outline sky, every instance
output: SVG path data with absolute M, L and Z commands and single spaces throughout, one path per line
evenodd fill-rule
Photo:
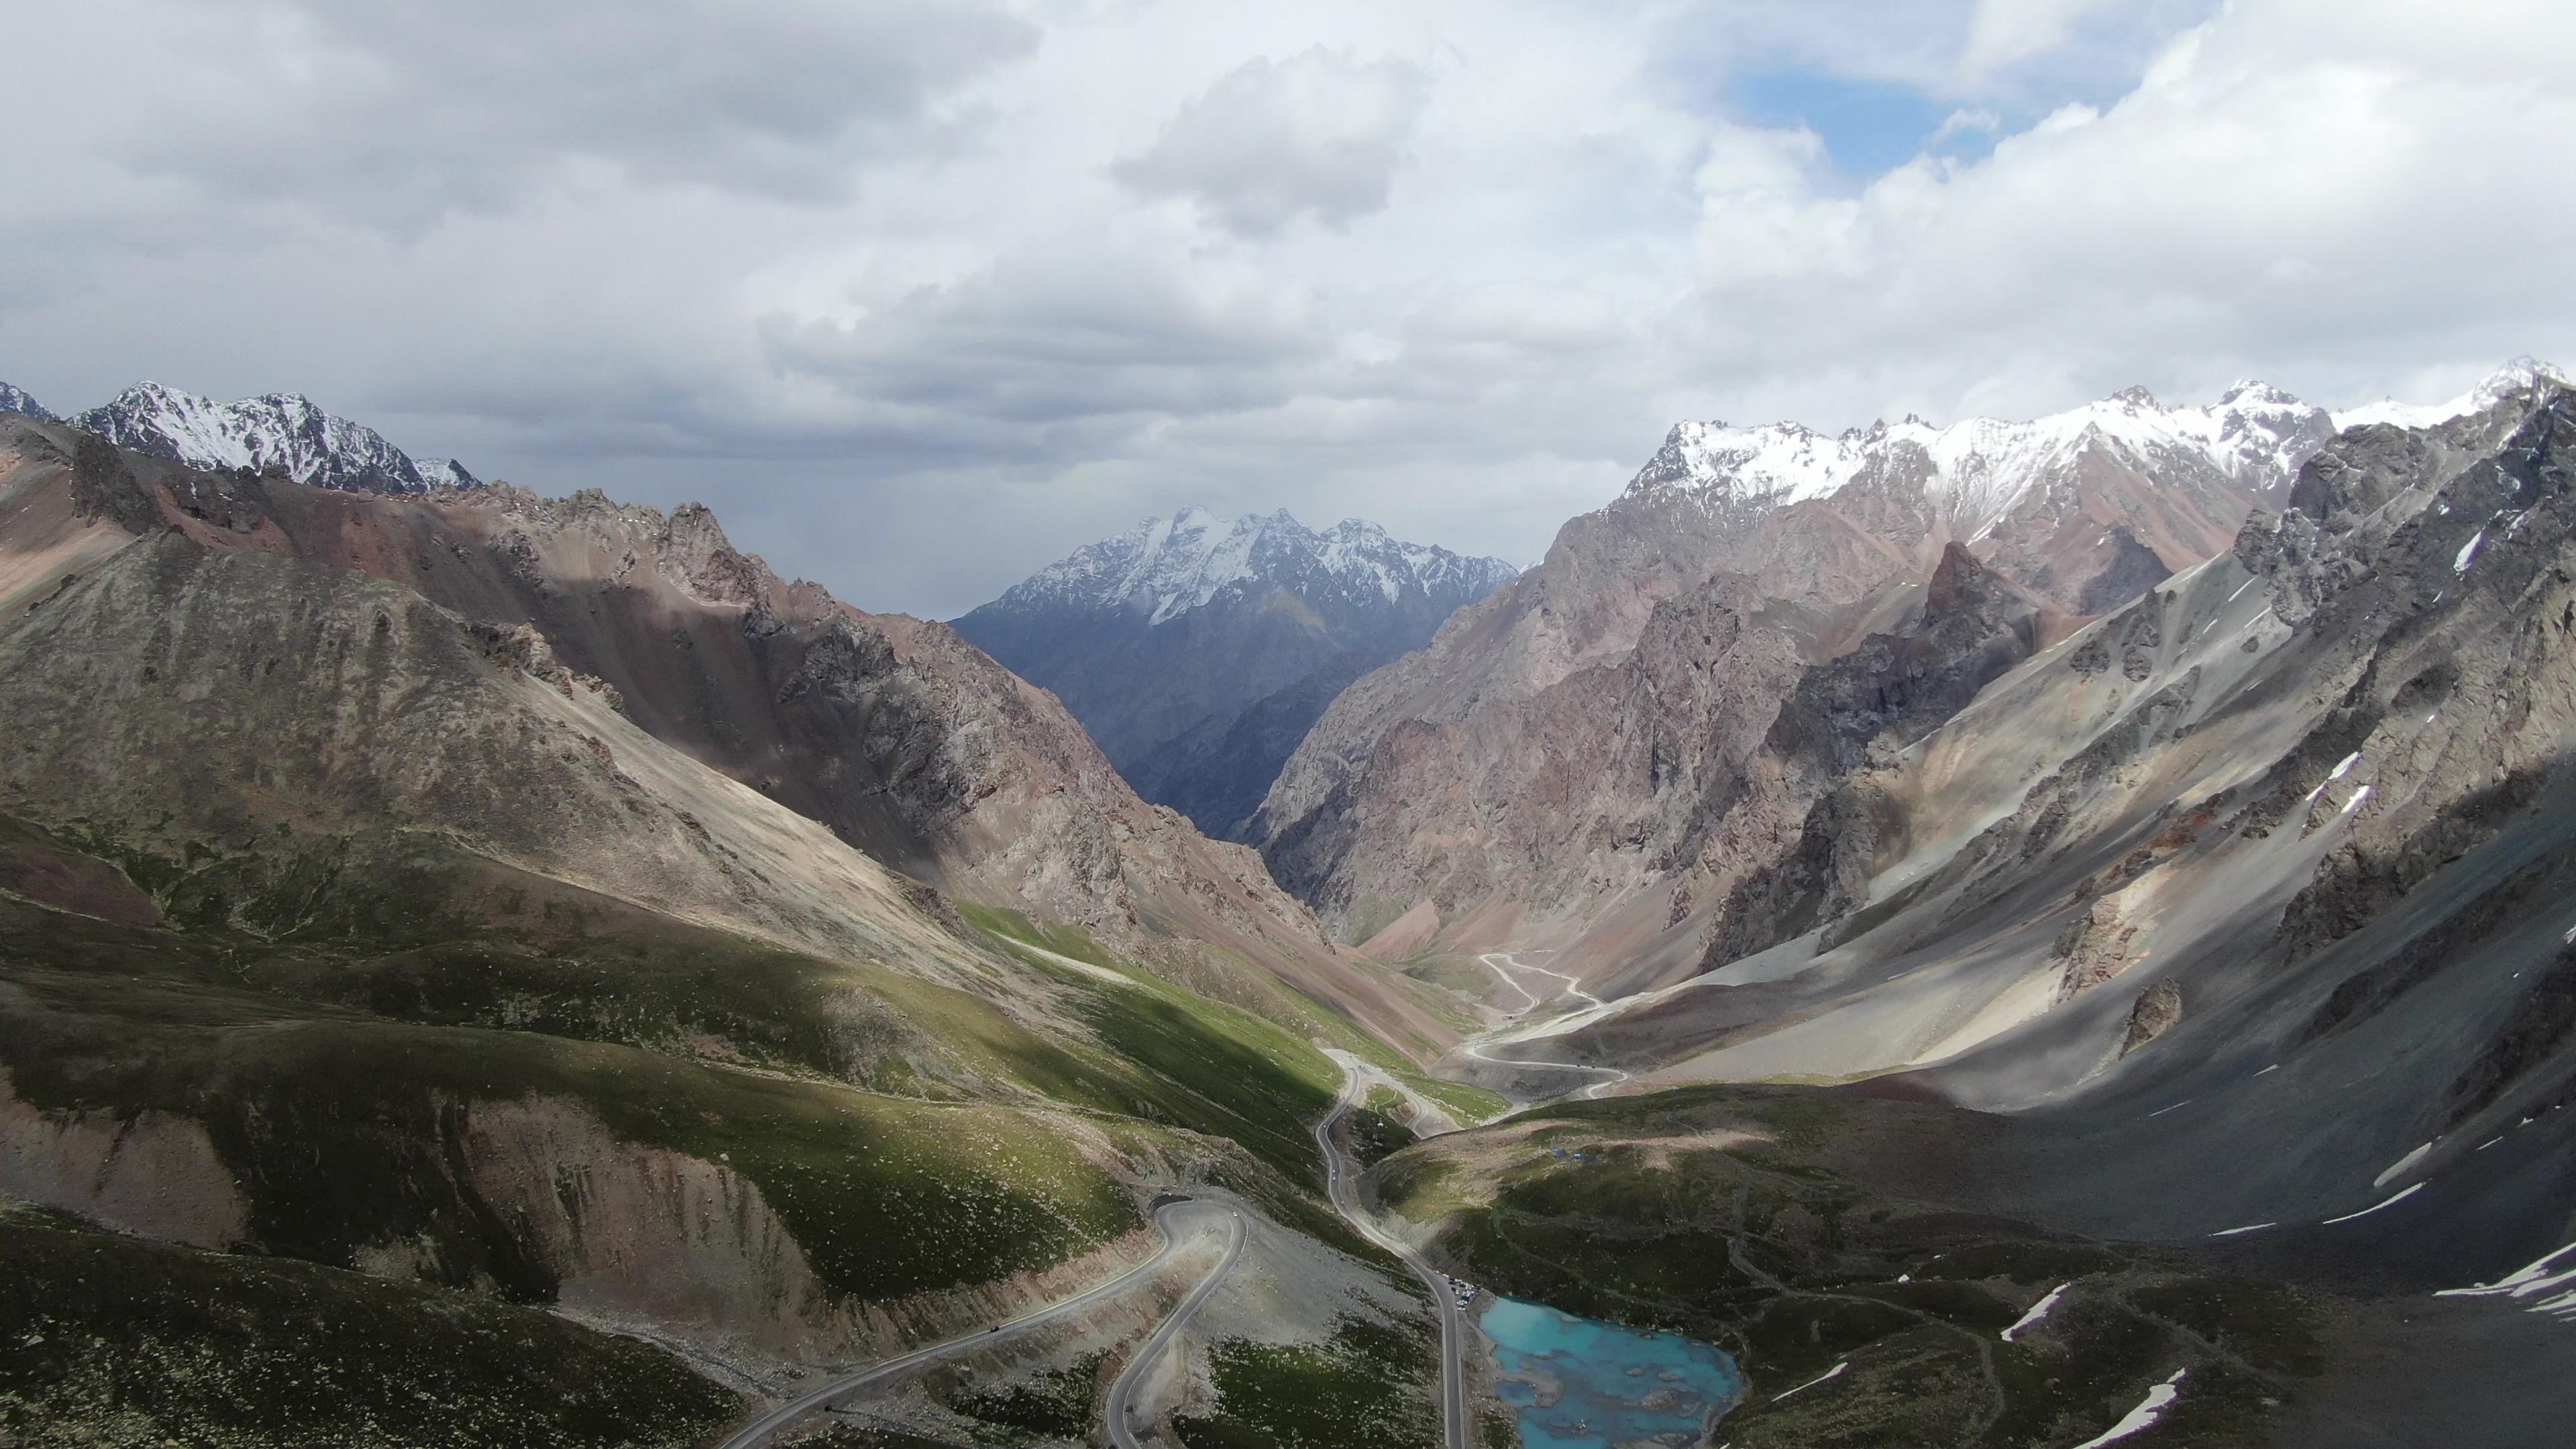
M 1378 520 L 1402 537 L 1534 563 L 1564 519 L 1608 503 L 1679 419 L 1855 426 L 1879 417 L 2035 416 L 2136 384 L 2186 402 L 2255 376 L 2327 404 L 2450 397 L 2514 354 L 2576 360 L 2576 202 L 2561 139 L 2576 132 L 2576 8 L 2521 0 L 1804 0 L 1231 4 L 1213 0 L 564 0 L 407 6 L 339 0 L 1 0 L 18 122 L 0 164 L 0 377 L 67 413 L 143 378 L 224 398 L 298 390 L 405 446 L 540 490 L 713 504 L 736 542 L 866 608 L 954 616 L 1078 545 L 1184 506 Z

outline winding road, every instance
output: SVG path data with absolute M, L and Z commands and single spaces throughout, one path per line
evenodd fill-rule
M 1597 1010 L 1606 1005 L 1567 974 L 1521 962 L 1509 953 L 1484 953 L 1477 960 L 1524 997 L 1527 1004 L 1512 1016 L 1514 1020 L 1558 994 L 1575 996 Z M 1630 1073 L 1621 1069 L 1572 1063 L 1496 1056 L 1487 1051 L 1481 1039 L 1463 1043 L 1463 1055 L 1491 1064 L 1582 1073 L 1600 1078 L 1578 1093 L 1585 1099 L 1597 1099 L 1605 1090 L 1633 1079 Z M 1522 983 L 1506 973 L 1499 961 L 1517 969 L 1555 978 L 1564 984 L 1547 998 L 1534 995 Z
M 1158 1326 L 1112 1384 L 1104 1408 L 1105 1429 L 1112 1449 L 1142 1449 L 1134 1419 L 1134 1394 L 1177 1336 L 1238 1262 L 1247 1238 L 1240 1212 L 1214 1202 L 1183 1198 L 1156 1207 L 1153 1217 L 1163 1244 L 1149 1260 L 1089 1290 L 988 1328 L 924 1347 L 846 1374 L 756 1419 L 723 1441 L 718 1449 L 760 1449 L 779 1433 L 842 1398 L 932 1362 L 1071 1315 L 1133 1287 L 1168 1264 L 1185 1247 L 1185 1228 L 1193 1219 L 1213 1227 L 1222 1212 L 1230 1236 L 1225 1255 Z M 1383 1231 L 1357 1201 L 1358 1164 L 1334 1142 L 1333 1127 L 1359 1103 L 1370 1078 L 1362 1062 L 1345 1052 L 1331 1051 L 1345 1076 L 1341 1097 L 1313 1128 L 1333 1208 L 1365 1238 L 1401 1260 L 1429 1289 L 1439 1321 L 1442 1357 L 1442 1407 L 1445 1449 L 1470 1449 L 1463 1360 L 1469 1329 L 1456 1283 L 1409 1247 Z M 1559 995 L 1571 995 L 1599 1009 L 1603 1004 L 1567 974 L 1524 964 L 1507 953 L 1490 953 L 1478 959 L 1527 999 L 1518 1017 Z M 1617 1068 L 1493 1056 L 1478 1042 L 1469 1042 L 1465 1054 L 1492 1064 L 1592 1074 L 1603 1078 L 1582 1091 L 1588 1098 L 1631 1078 Z M 1555 978 L 1562 986 L 1544 998 L 1531 992 L 1497 963 Z
M 1166 1318 L 1130 1360 L 1112 1386 L 1105 1402 L 1104 1417 L 1109 1440 L 1115 1449 L 1143 1449 L 1135 1435 L 1132 1399 L 1137 1387 L 1165 1351 L 1173 1337 L 1184 1327 L 1234 1266 L 1244 1247 L 1246 1231 L 1239 1211 L 1230 1214 L 1231 1236 L 1225 1256 Z
M 1326 1168 L 1328 1195 L 1335 1210 L 1368 1240 L 1402 1260 L 1430 1290 L 1439 1317 L 1442 1354 L 1442 1409 L 1446 1449 L 1468 1449 L 1468 1417 L 1465 1406 L 1465 1378 L 1461 1359 L 1468 1329 L 1453 1281 L 1410 1248 L 1382 1231 L 1359 1204 L 1355 1188 L 1360 1166 L 1340 1149 L 1332 1136 L 1332 1127 L 1359 1102 L 1367 1080 L 1358 1061 L 1345 1052 L 1331 1052 L 1346 1074 L 1344 1088 L 1337 1105 L 1315 1125 L 1314 1136 Z
M 756 1419 L 722 1442 L 720 1449 L 758 1449 L 781 1431 L 847 1395 L 949 1355 L 995 1342 L 1001 1337 L 1063 1318 L 1124 1292 L 1165 1266 L 1185 1246 L 1185 1234 L 1178 1230 L 1188 1219 L 1205 1219 L 1210 1227 L 1226 1209 L 1214 1203 L 1184 1198 L 1158 1206 L 1153 1217 L 1164 1243 L 1149 1260 L 1089 1290 L 988 1328 L 899 1355 L 841 1377 Z M 1233 1263 L 1243 1244 L 1243 1228 L 1238 1214 L 1231 1217 L 1232 1240 L 1226 1257 L 1148 1344 L 1139 1359 L 1149 1358 L 1168 1339 L 1175 1323 L 1187 1317 Z M 1132 1439 L 1118 1438 L 1119 1445 L 1132 1446 Z

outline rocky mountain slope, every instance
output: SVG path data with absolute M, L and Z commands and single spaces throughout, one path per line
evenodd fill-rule
M 1463 1063 L 1541 1092 L 1606 1081 L 1611 1100 L 1574 1102 L 1396 1154 L 1374 1184 L 1455 1272 L 1629 1321 L 1681 1327 L 1738 1351 L 1754 1390 L 1720 1432 L 1744 1447 L 1829 1442 L 2076 1444 L 2151 1420 L 2153 1442 L 2182 1444 L 2539 1443 L 2576 1405 L 2565 1376 L 2576 1233 L 2576 849 L 2576 390 L 2548 378 L 2423 429 L 2361 424 L 2333 438 L 2223 552 L 2036 652 L 1973 623 L 1948 644 L 1918 633 L 1919 660 L 1988 660 L 1902 695 L 1872 683 L 1904 652 L 1883 640 L 1808 674 L 1781 713 L 1820 786 L 1792 848 L 1746 874 L 1710 923 L 1676 921 L 1660 987 L 1610 971 L 1590 980 L 1607 1004 L 1552 1004 Z
M 1127 793 L 1059 707 L 935 625 L 858 614 L 730 549 L 702 509 L 668 517 L 590 496 L 555 504 L 504 487 L 395 499 L 187 468 L 22 416 L 0 430 L 0 898 L 0 1212 L 11 1219 L 0 1302 L 40 1302 L 64 1340 L 0 1354 L 0 1427 L 115 1423 L 154 1442 L 220 1421 L 223 1442 L 519 1443 L 490 1426 L 532 1395 L 498 1345 L 550 1345 L 549 1443 L 692 1442 L 734 1414 L 742 1392 L 783 1397 L 810 1368 L 993 1322 L 1138 1261 L 1152 1246 L 1145 1207 L 1167 1190 L 1219 1191 L 1340 1281 L 1370 1275 L 1318 1197 L 1308 1125 L 1340 1080 L 1314 1036 L 1408 1067 L 1299 982 L 1384 989 L 1328 952 L 1240 846 L 1218 849 Z M 412 1395 L 403 1439 L 355 1423 L 381 1394 L 287 1394 L 279 1356 L 302 1343 L 302 1372 L 366 1374 Z M 1338 1332 L 1330 1305 L 1239 1330 L 1249 1343 Z M 124 1306 L 167 1303 L 190 1282 L 238 1309 L 220 1322 Z M 59 1303 L 45 1287 L 67 1275 L 128 1285 L 134 1297 Z M 1150 1297 L 1077 1328 L 1116 1344 Z M 1292 1025 L 1188 991 L 1165 975 L 1233 991 Z M 152 1355 L 138 1393 L 100 1345 Z M 675 1427 L 649 1435 L 618 1395 L 661 1406 Z M 679 1350 L 716 1388 L 667 1355 L 588 1332 L 607 1328 Z M 24 1216 L 19 1200 L 129 1237 Z
M 148 381 L 132 385 L 108 402 L 79 414 L 68 421 L 128 449 L 202 469 L 277 474 L 312 486 L 372 493 L 407 493 L 445 487 L 474 487 L 480 481 L 455 459 L 419 462 L 369 427 L 326 412 L 299 393 L 274 393 L 224 404 Z M 0 409 L 48 421 L 61 420 L 18 388 L 0 382 Z
M 1444 619 L 1508 581 L 1518 571 L 1503 562 L 1395 540 L 1373 524 L 1351 519 L 1316 532 L 1282 512 L 1228 521 L 1197 508 L 1078 550 L 952 624 L 960 634 L 1024 677 L 1057 693 L 1141 795 L 1179 810 L 1212 836 L 1227 837 L 1249 817 L 1285 759 L 1329 698 L 1351 679 L 1427 642 Z
M 27 535 L 27 588 L 50 587 L 45 570 L 72 569 L 118 541 L 175 527 L 206 549 L 285 554 L 374 576 L 466 617 L 520 634 L 556 668 L 599 681 L 622 713 L 655 738 L 829 829 L 893 868 L 960 896 L 1080 926 L 1206 988 L 1287 1021 L 1320 1005 L 1356 1028 L 1419 1044 L 1445 1040 L 1449 1032 L 1370 972 L 1327 947 L 1304 908 L 1278 891 L 1250 850 L 1208 842 L 1174 816 L 1137 800 L 1053 699 L 1017 680 L 939 624 L 860 612 L 733 549 L 708 510 L 630 508 L 593 491 L 554 501 L 505 485 L 397 499 L 166 466 L 84 434 L 19 423 L 13 438 L 27 484 L 69 511 L 43 539 Z
M 2283 501 L 2305 460 L 2335 435 L 2327 412 L 2250 382 L 2206 408 L 2168 408 L 2138 390 L 2033 423 L 1885 424 L 1828 438 L 1788 424 L 1749 429 L 1683 424 L 1613 504 L 1567 523 L 1543 564 L 1448 624 L 1429 649 L 1363 677 L 1336 699 L 1280 774 L 1252 831 L 1277 877 L 1352 941 L 1423 902 L 1471 938 L 1576 946 L 1588 930 L 1605 933 L 1579 955 L 1636 964 L 1643 941 L 1685 918 L 1702 930 L 1748 866 L 1794 844 L 1804 806 L 1783 796 L 1782 814 L 1737 810 L 1737 840 L 1718 849 L 1695 824 L 1731 791 L 1764 797 L 1765 769 L 1750 758 L 1798 671 L 1836 659 L 1876 634 L 1902 639 L 1919 627 L 1924 590 L 1951 551 L 1962 550 L 2028 613 L 2019 637 L 2035 647 L 2227 548 L 2253 510 Z M 1714 745 L 1714 773 L 1671 769 L 1674 757 Z M 1567 816 L 1590 823 L 1567 836 L 1548 823 Z

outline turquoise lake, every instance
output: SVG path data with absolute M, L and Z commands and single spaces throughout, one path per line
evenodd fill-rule
M 1500 1376 L 1499 1395 L 1518 1410 L 1518 1430 L 1522 1449 L 1612 1449 L 1616 1446 L 1685 1446 L 1698 1444 L 1705 1427 L 1740 1399 L 1744 1383 L 1731 1356 L 1707 1344 L 1669 1334 L 1636 1330 L 1565 1314 L 1543 1305 L 1498 1296 L 1480 1318 L 1482 1330 L 1494 1346 Z

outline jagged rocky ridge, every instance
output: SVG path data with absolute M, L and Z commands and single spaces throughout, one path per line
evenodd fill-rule
M 2481 1122 L 2506 1092 L 2576 1092 L 2571 1042 L 2533 986 L 2475 964 L 2529 955 L 2551 881 L 2576 857 L 2566 809 L 2576 694 L 2576 393 L 2551 382 L 2426 430 L 2367 425 L 2347 431 L 2307 464 L 2281 511 L 2250 518 L 2232 549 L 2004 673 L 1947 723 L 1905 748 L 1846 769 L 1804 823 L 1801 848 L 1750 873 L 1688 974 L 1579 1030 L 1655 1054 L 1684 1076 L 1867 1071 L 1934 1062 L 1945 1091 L 1973 1102 L 2026 1106 L 2077 1088 L 2171 1031 L 2196 1036 L 2199 1053 L 2292 1052 L 2369 1026 L 2425 1039 L 2370 1097 L 2441 1140 Z
M 1354 518 L 1318 532 L 1284 512 L 1231 520 L 1188 508 L 1171 519 L 1150 519 L 1121 536 L 1086 546 L 952 623 L 959 633 L 1029 680 L 1056 692 L 1141 795 L 1179 810 L 1212 836 L 1227 837 L 1250 816 L 1282 764 L 1333 694 L 1358 675 L 1426 643 L 1449 614 L 1484 597 L 1518 572 L 1507 563 L 1394 540 L 1376 525 Z
M 366 426 L 324 411 L 301 394 L 277 392 L 226 404 L 147 381 L 130 386 L 112 400 L 68 419 L 72 424 L 135 451 L 202 469 L 276 474 L 313 486 L 370 493 L 408 493 L 446 487 L 475 487 L 481 482 L 457 460 L 419 462 Z M 62 421 L 20 389 L 0 382 L 0 409 L 48 421 Z
M 1886 424 L 1829 438 L 1793 426 L 1682 425 L 1613 504 L 1567 523 L 1543 564 L 1448 624 L 1430 648 L 1362 678 L 1337 698 L 1283 770 L 1251 832 L 1278 878 L 1353 941 L 1424 902 L 1471 940 L 1542 939 L 1569 946 L 1588 929 L 1602 932 L 1592 956 L 1630 961 L 1670 921 L 1705 916 L 1737 888 L 1743 869 L 1797 839 L 1803 805 L 1780 796 L 1781 818 L 1738 808 L 1735 840 L 1717 842 L 1689 822 L 1708 815 L 1713 791 L 1764 794 L 1746 742 L 1758 738 L 1797 669 L 1838 658 L 1875 633 L 1901 637 L 1915 629 L 1924 589 L 1948 549 L 1963 548 L 2031 611 L 2026 637 L 2037 646 L 2227 547 L 2255 508 L 2280 504 L 2303 462 L 2335 434 L 2331 415 L 2258 383 L 2242 383 L 2209 408 L 2166 408 L 2138 389 L 2037 423 Z M 1674 775 L 1665 761 L 1716 742 L 1715 773 Z M 1705 663 L 1727 678 L 1715 692 L 1676 681 Z M 1726 630 L 1693 630 L 1685 621 L 1715 607 L 1733 621 Z M 1648 766 L 1608 768 L 1612 740 Z M 2481 391 L 2491 394 L 2535 366 L 2517 363 Z M 1586 822 L 1567 836 L 1548 827 L 1559 816 Z M 1657 971 L 1678 961 L 1660 942 Z

